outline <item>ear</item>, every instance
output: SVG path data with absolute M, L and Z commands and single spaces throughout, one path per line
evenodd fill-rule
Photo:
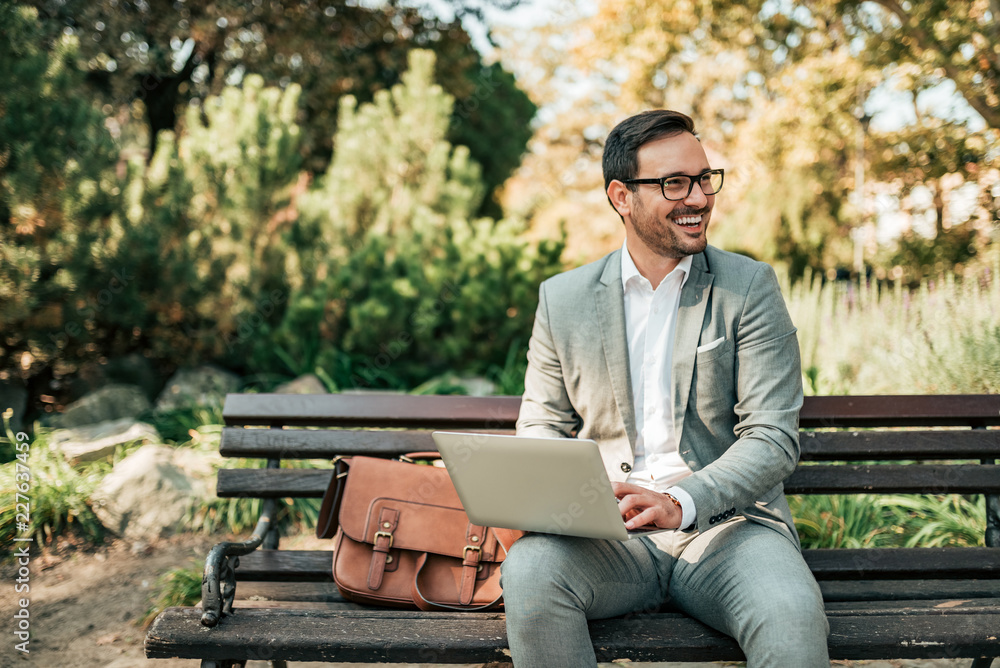
M 612 180 L 609 185 L 607 191 L 607 195 L 612 205 L 623 219 L 631 213 L 631 208 L 629 196 L 632 193 L 628 189 L 625 184 L 618 180 Z

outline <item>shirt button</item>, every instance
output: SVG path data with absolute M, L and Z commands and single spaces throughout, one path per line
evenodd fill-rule
M 623 472 L 628 473 L 632 470 L 632 469 L 631 465 L 626 462 L 622 462 L 620 467 Z

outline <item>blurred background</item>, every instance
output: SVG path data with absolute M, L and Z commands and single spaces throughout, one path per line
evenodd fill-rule
M 212 362 L 238 375 L 243 389 L 267 389 L 308 372 L 332 391 L 356 388 L 412 390 L 441 377 L 484 377 L 493 391 L 517 393 L 539 280 L 619 247 L 624 231 L 602 192 L 599 164 L 603 139 L 616 122 L 643 109 L 666 106 L 693 115 L 713 163 L 728 170 L 710 238 L 715 245 L 769 262 L 780 270 L 802 338 L 808 390 L 816 393 L 955 392 L 994 391 L 1000 355 L 995 243 L 1000 202 L 1000 25 L 993 2 L 800 2 L 481 0 L 176 2 L 49 0 L 0 8 L 0 384 L 21 398 L 27 424 L 109 381 L 141 382 L 152 399 L 175 370 Z M 427 391 L 463 391 L 458 382 L 433 382 Z

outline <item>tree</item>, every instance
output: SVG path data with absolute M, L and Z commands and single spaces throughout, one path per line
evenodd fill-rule
M 158 133 L 175 128 L 178 110 L 191 100 L 205 97 L 253 72 L 262 76 L 266 85 L 283 87 L 295 82 L 302 90 L 302 150 L 306 168 L 313 173 L 322 172 L 331 157 L 330 139 L 335 131 L 337 100 L 347 93 L 364 102 L 397 83 L 406 66 L 407 53 L 414 47 L 432 49 L 437 55 L 436 77 L 459 102 L 453 116 L 449 139 L 469 145 L 475 159 L 483 165 L 489 194 L 494 191 L 517 165 L 530 135 L 528 127 L 536 108 L 498 64 L 485 65 L 458 20 L 445 22 L 393 0 L 376 10 L 348 0 L 285 2 L 270 0 L 248 3 L 226 0 L 210 3 L 163 4 L 128 0 L 69 0 L 57 3 L 35 0 L 52 40 L 66 29 L 80 36 L 90 83 L 115 110 L 127 116 L 130 104 L 144 117 L 148 131 L 148 156 L 155 155 Z M 460 11 L 475 11 L 475 5 L 454 0 Z M 488 109 L 492 115 L 484 120 L 482 110 Z
M 66 321 L 63 311 L 74 303 L 80 287 L 103 283 L 103 289 L 113 277 L 101 271 L 111 263 L 106 243 L 110 235 L 107 223 L 116 208 L 113 172 L 118 150 L 104 124 L 105 117 L 87 98 L 77 95 L 85 75 L 76 68 L 78 43 L 75 37 L 61 36 L 51 53 L 41 49 L 41 31 L 34 9 L 4 4 L 0 8 L 0 104 L 0 321 L 4 335 L 0 343 L 0 372 L 20 374 L 26 380 L 53 363 L 68 338 L 85 334 L 78 323 Z
M 454 146 L 446 139 L 454 101 L 433 79 L 434 55 L 428 51 L 414 51 L 401 83 L 361 104 L 349 96 L 341 101 L 332 165 L 303 199 L 296 234 L 309 241 L 310 252 L 301 253 L 304 281 L 293 291 L 283 320 L 250 342 L 257 371 L 295 373 L 320 368 L 339 386 L 411 387 L 440 372 L 460 370 L 483 372 L 492 365 L 503 365 L 509 350 L 526 345 L 540 281 L 559 270 L 560 241 L 528 245 L 519 221 L 474 218 L 484 192 L 480 169 L 465 146 Z
M 716 162 L 728 169 L 712 241 L 770 261 L 787 262 L 794 277 L 808 266 L 821 270 L 853 264 L 853 230 L 871 227 L 873 212 L 863 203 L 873 182 L 899 183 L 899 198 L 917 183 L 935 184 L 944 174 L 956 172 L 970 179 L 988 172 L 988 157 L 997 145 L 997 135 L 976 130 L 963 123 L 922 115 L 918 122 L 889 133 L 871 128 L 866 98 L 874 88 L 909 83 L 916 93 L 946 75 L 947 69 L 927 70 L 928 49 L 907 54 L 894 45 L 925 44 L 904 31 L 913 27 L 884 14 L 876 3 L 824 2 L 785 4 L 764 2 L 627 0 L 601 3 L 595 15 L 578 21 L 568 32 L 578 37 L 569 48 L 578 79 L 602 81 L 596 93 L 567 110 L 543 137 L 546 160 L 557 160 L 555 190 L 560 192 L 580 155 L 597 158 L 601 139 L 618 119 L 644 108 L 667 106 L 695 116 L 702 138 Z M 907 12 L 949 36 L 939 40 L 941 58 L 958 57 L 946 49 L 958 48 L 966 59 L 989 51 L 982 38 L 992 30 L 993 20 L 982 3 L 972 3 L 959 21 L 949 24 L 943 15 L 945 3 L 915 3 Z M 986 83 L 977 89 L 987 104 L 994 98 Z M 982 84 L 993 76 L 984 69 L 977 80 Z M 586 184 L 600 183 L 591 175 Z

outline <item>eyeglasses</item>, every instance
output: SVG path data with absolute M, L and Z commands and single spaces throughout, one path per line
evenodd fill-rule
M 679 201 L 688 198 L 692 192 L 695 182 L 699 185 L 702 191 L 706 196 L 716 194 L 721 190 L 724 179 L 724 169 L 712 169 L 697 175 L 689 175 L 679 174 L 653 179 L 631 179 L 621 181 L 626 184 L 658 184 L 665 199 L 671 201 Z

